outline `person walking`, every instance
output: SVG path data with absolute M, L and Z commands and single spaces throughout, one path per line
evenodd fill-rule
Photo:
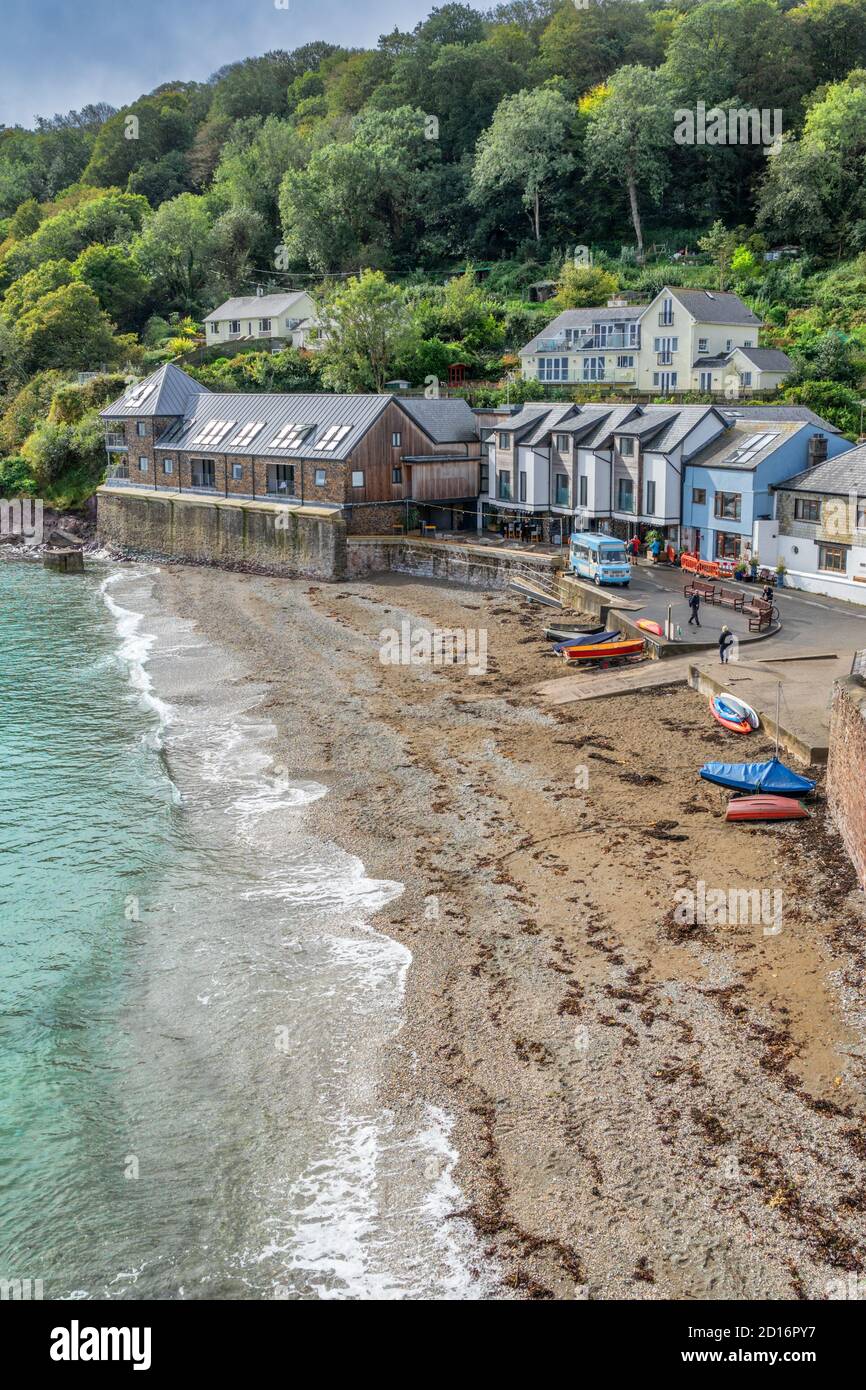
M 734 643 L 735 639 L 728 626 L 726 625 L 722 627 L 719 639 L 719 656 L 722 664 L 727 664 L 729 659 L 729 652 Z
M 699 611 L 701 602 L 701 598 L 699 593 L 695 592 L 689 597 L 690 617 L 687 625 L 695 624 L 700 627 Z
M 631 539 L 631 547 L 633 558 L 637 560 L 640 550 L 640 541 L 638 536 L 636 533 Z

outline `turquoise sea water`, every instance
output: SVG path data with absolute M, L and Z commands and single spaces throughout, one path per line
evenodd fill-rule
M 308 836 L 303 807 L 325 791 L 313 784 L 286 785 L 271 776 L 273 728 L 256 713 L 257 693 L 211 677 L 230 673 L 225 656 L 208 651 L 196 633 L 159 611 L 152 599 L 153 572 L 95 566 L 84 580 L 51 574 L 37 564 L 3 560 L 0 571 L 0 1278 L 43 1280 L 44 1297 L 257 1298 L 479 1297 L 488 1290 L 470 1234 L 445 1216 L 459 1204 L 446 1116 L 424 1109 L 410 1125 L 381 1108 L 375 1087 L 383 1046 L 396 1033 L 409 952 L 366 924 L 373 912 L 401 887 L 369 880 L 358 860 Z

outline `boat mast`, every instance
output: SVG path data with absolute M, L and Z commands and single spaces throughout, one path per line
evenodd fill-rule
M 775 724 L 775 758 L 778 759 L 779 747 L 779 731 L 780 705 L 782 685 L 780 680 L 777 685 L 776 713 Z

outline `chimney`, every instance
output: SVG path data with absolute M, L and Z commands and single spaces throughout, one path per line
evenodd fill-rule
M 828 444 L 827 437 L 822 434 L 816 434 L 810 438 L 808 446 L 808 467 L 814 467 L 827 460 L 828 454 Z

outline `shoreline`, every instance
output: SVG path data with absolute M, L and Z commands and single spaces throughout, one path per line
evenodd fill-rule
M 278 727 L 273 758 L 289 778 L 314 779 L 331 793 L 305 809 L 312 833 L 357 856 L 370 876 L 404 882 L 404 891 L 372 924 L 411 950 L 402 1028 L 391 1042 L 383 1102 L 402 1115 L 429 1104 L 454 1117 L 457 1183 L 489 1264 L 503 1272 L 499 1296 L 530 1298 L 825 1298 L 825 1285 L 863 1260 L 864 1155 L 853 1137 L 863 1119 L 862 900 L 822 807 L 810 823 L 814 854 L 790 825 L 719 838 L 713 792 L 696 784 L 696 764 L 731 746 L 724 733 L 707 728 L 701 699 L 685 689 L 618 697 L 614 719 L 602 703 L 540 712 L 530 690 L 553 672 L 541 654 L 539 616 L 511 599 L 398 575 L 327 586 L 171 566 L 159 569 L 158 600 L 241 661 L 249 680 L 266 690 L 258 709 Z M 769 939 L 753 926 L 684 932 L 672 921 L 673 892 L 694 879 L 737 884 L 739 874 L 760 889 L 784 892 L 789 917 L 782 935 Z M 407 619 L 441 627 L 481 625 L 491 634 L 489 673 L 380 665 L 378 633 Z M 577 760 L 590 771 L 588 792 L 574 787 Z

